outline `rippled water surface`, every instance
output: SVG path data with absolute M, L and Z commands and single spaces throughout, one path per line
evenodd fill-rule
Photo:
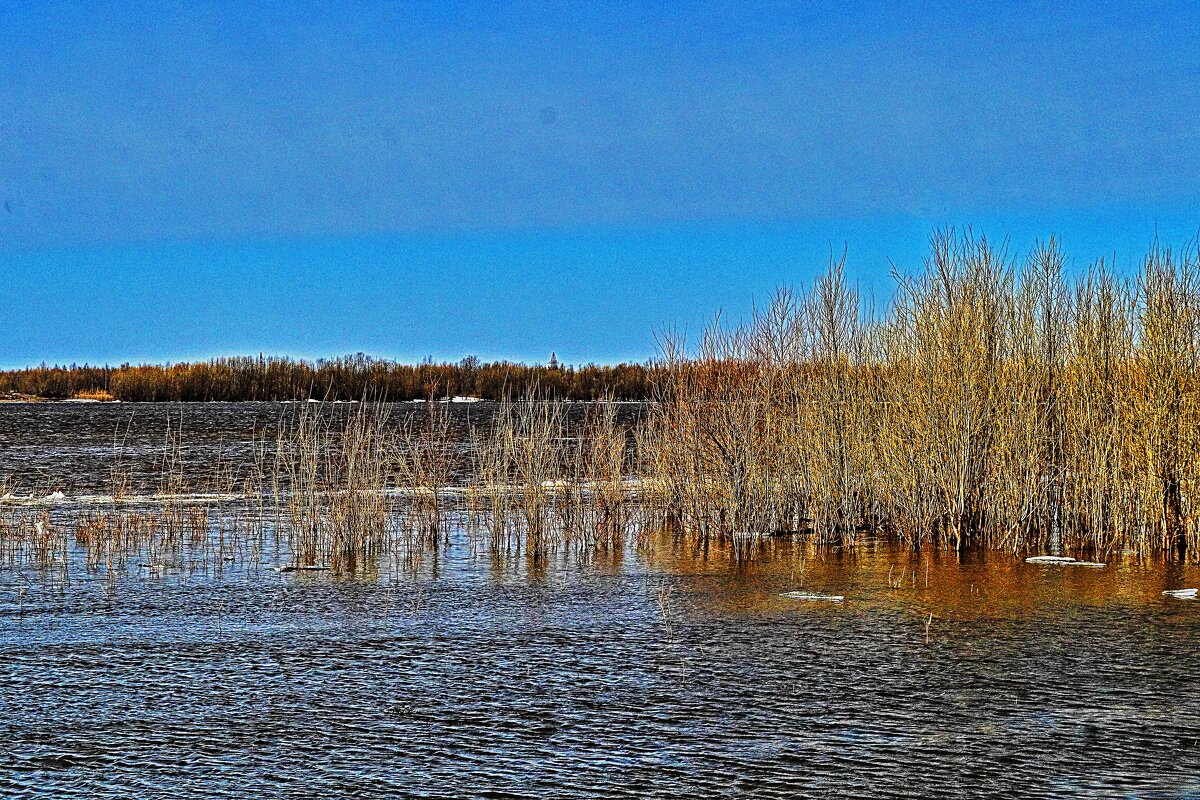
M 385 559 L 374 572 L 350 579 L 323 573 L 275 573 L 272 553 L 147 572 L 135 558 L 125 568 L 88 570 L 74 555 L 64 570 L 8 562 L 0 567 L 0 796 L 61 797 L 677 797 L 1200 796 L 1200 604 L 1163 597 L 1162 590 L 1200 585 L 1197 568 L 1116 557 L 1103 569 L 1035 566 L 1004 554 L 922 556 L 873 545 L 849 554 L 778 541 L 740 564 L 718 549 L 703 554 L 661 538 L 613 552 L 556 552 L 543 562 L 475 547 L 457 530 L 447 546 L 417 559 Z M 13 417 L 0 423 L 3 470 L 51 476 L 67 463 L 86 473 L 86 446 L 102 446 L 114 407 L 47 406 L 38 434 L 15 439 Z M 279 409 L 188 409 L 199 425 L 197 451 L 238 440 Z M 845 596 L 843 603 L 796 601 L 779 594 L 801 589 Z M 23 421 L 44 412 L 25 407 Z
M 252 461 L 256 443 L 270 451 L 281 423 L 292 420 L 305 411 L 305 404 L 256 402 L 238 403 L 115 403 L 97 404 L 67 403 L 0 403 L 0 476 L 14 492 L 82 494 L 111 491 L 112 467 L 119 467 L 131 480 L 130 491 L 154 492 L 158 488 L 164 458 L 177 455 L 189 476 L 205 479 L 221 468 L 243 473 Z M 472 427 L 490 420 L 496 406 L 492 403 L 443 404 L 456 431 L 466 440 Z M 423 420 L 428 411 L 425 403 L 401 403 L 392 405 L 392 416 L 397 423 L 412 414 Z M 351 404 L 322 404 L 325 413 L 335 416 L 348 410 Z

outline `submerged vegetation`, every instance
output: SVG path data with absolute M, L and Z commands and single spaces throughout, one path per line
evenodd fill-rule
M 609 548 L 664 530 L 697 546 L 718 545 L 742 552 L 771 536 L 797 534 L 831 546 L 885 538 L 919 547 L 1093 553 L 1125 552 L 1195 559 L 1200 551 L 1200 271 L 1195 254 L 1153 247 L 1133 277 L 1119 277 L 1103 262 L 1070 276 L 1057 241 L 1050 240 L 1019 260 L 983 238 L 946 232 L 935 235 L 924 270 L 898 275 L 895 298 L 878 313 L 862 300 L 838 261 L 806 291 L 781 290 L 742 326 L 711 325 L 694 345 L 666 336 L 661 358 L 639 374 L 650 399 L 636 419 L 618 420 L 611 391 L 574 418 L 554 386 L 505 396 L 490 417 L 463 436 L 453 431 L 445 407 L 430 403 L 423 421 L 389 403 L 298 407 L 273 442 L 261 441 L 243 475 L 223 471 L 219 487 L 191 485 L 164 456 L 164 489 L 157 511 L 122 508 L 116 472 L 110 509 L 76 522 L 76 539 L 108 558 L 112 541 L 185 541 L 195 528 L 211 525 L 194 504 L 221 504 L 221 537 L 282 540 L 293 568 L 364 569 L 382 554 L 442 547 L 451 527 L 461 527 L 479 547 L 541 556 L 564 544 Z M 19 549 L 53 561 L 60 521 L 36 504 L 9 500 L 0 535 L 9 558 Z
M 108 494 L 72 497 L 0 490 L 0 562 L 66 566 L 70 539 L 84 549 L 86 565 L 122 568 L 134 553 L 149 557 L 154 570 L 199 563 L 219 567 L 228 558 L 260 560 L 267 549 L 284 559 L 278 569 L 326 569 L 346 573 L 375 570 L 382 555 L 413 558 L 448 544 L 453 526 L 467 531 L 474 545 L 498 552 L 542 556 L 561 544 L 620 547 L 633 524 L 636 504 L 631 474 L 631 429 L 617 421 L 614 402 L 598 403 L 574 422 L 563 400 L 502 401 L 490 424 L 472 430 L 465 439 L 452 428 L 448 407 L 430 402 L 422 421 L 407 407 L 381 403 L 301 404 L 282 421 L 275 437 L 255 440 L 252 458 L 240 464 L 220 463 L 188 475 L 178 428 L 169 429 L 162 449 L 156 493 L 129 493 L 130 477 L 120 447 L 115 447 Z

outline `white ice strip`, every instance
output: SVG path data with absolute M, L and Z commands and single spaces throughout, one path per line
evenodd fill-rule
M 1187 589 L 1167 590 L 1162 593 L 1165 596 L 1169 596 L 1177 599 L 1186 600 L 1191 600 L 1196 598 L 1199 590 L 1195 588 L 1185 588 Z
M 273 498 L 284 502 L 293 496 L 290 492 L 284 492 L 274 498 L 268 494 L 223 493 L 215 492 L 132 494 L 116 496 L 104 494 L 85 494 L 68 496 L 61 492 L 55 492 L 48 495 L 19 495 L 8 493 L 0 496 L 0 505 L 17 506 L 101 506 L 142 505 L 158 503 L 195 504 L 211 504 L 246 500 L 270 502 Z M 485 495 L 500 495 L 519 496 L 529 489 L 521 484 L 482 484 L 471 486 L 454 485 L 438 487 L 436 491 L 439 496 L 457 496 L 473 493 Z M 429 487 L 392 487 L 390 488 L 361 490 L 362 494 L 389 497 L 431 496 L 435 491 Z M 547 481 L 539 487 L 547 491 L 563 491 L 575 487 L 587 494 L 610 488 L 611 484 L 590 482 L 572 483 L 561 481 Z M 623 479 L 620 484 L 624 492 L 635 496 L 644 484 L 636 479 Z M 347 495 L 346 490 L 322 490 L 311 492 L 314 497 L 335 497 Z
M 1105 562 L 1081 561 L 1072 557 L 1045 555 L 1040 555 L 1027 558 L 1025 562 L 1033 564 L 1054 565 L 1096 568 L 1102 568 L 1106 566 Z
M 248 495 L 227 493 L 195 493 L 140 495 L 124 495 L 115 497 L 111 495 L 86 495 L 66 496 L 61 491 L 44 496 L 6 494 L 0 497 L 0 505 L 33 506 L 48 506 L 75 505 L 88 506 L 133 505 L 166 502 L 186 504 L 200 504 L 226 502 L 234 500 L 245 499 Z
M 780 596 L 785 598 L 797 600 L 808 601 L 837 602 L 836 603 L 844 602 L 845 598 L 843 595 L 834 595 L 821 593 L 800 591 L 781 592 Z

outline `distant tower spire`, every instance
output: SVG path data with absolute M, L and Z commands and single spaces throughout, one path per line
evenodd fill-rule
M 552 352 L 549 362 L 548 367 L 551 369 L 559 369 L 560 365 L 556 357 L 556 353 Z

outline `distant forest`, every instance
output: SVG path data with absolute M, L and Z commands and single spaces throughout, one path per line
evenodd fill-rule
M 27 395 L 50 399 L 89 398 L 143 402 L 166 401 L 265 401 L 315 399 L 344 400 L 368 398 L 394 401 L 465 396 L 496 400 L 508 395 L 518 397 L 530 392 L 564 399 L 591 400 L 608 396 L 620 400 L 646 399 L 651 395 L 650 367 L 640 364 L 567 366 L 557 364 L 533 365 L 505 362 L 484 363 L 473 357 L 454 363 L 405 364 L 358 355 L 314 362 L 280 357 L 239 357 L 166 365 L 76 366 L 46 366 L 0 372 L 0 396 Z

